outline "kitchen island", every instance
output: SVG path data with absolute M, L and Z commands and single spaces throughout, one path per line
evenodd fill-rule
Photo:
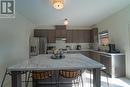
M 54 70 L 68 70 L 70 69 L 77 70 L 92 69 L 93 71 L 93 87 L 100 87 L 101 85 L 100 74 L 100 70 L 105 66 L 101 64 L 81 54 L 65 54 L 65 58 L 61 59 L 51 59 L 51 54 L 42 54 L 44 55 L 40 55 L 33 57 L 32 58 L 18 64 L 14 65 L 10 67 L 8 67 L 8 72 L 11 72 L 12 76 L 12 87 L 21 87 L 21 72 L 26 71 L 37 71 Z

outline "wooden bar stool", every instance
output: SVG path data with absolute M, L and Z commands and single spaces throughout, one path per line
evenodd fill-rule
M 68 78 L 68 79 L 75 78 L 78 79 L 78 85 L 80 83 L 80 79 L 82 83 L 82 87 L 83 87 L 83 78 L 82 78 L 82 72 L 80 70 L 61 70 L 59 73 L 60 74 L 60 76 L 64 77 L 64 78 Z M 74 85 L 76 85 L 76 82 L 74 82 Z M 79 78 L 80 77 L 80 78 Z M 79 79 L 78 78 L 79 78 Z
M 46 84 L 46 85 L 52 85 L 52 77 L 53 71 L 36 71 L 32 72 L 33 86 L 33 87 L 37 86 L 36 87 L 40 84 L 37 83 L 39 82 L 37 81 L 44 80 L 51 78 L 51 82 Z M 45 85 L 45 84 L 41 84 L 44 85 Z

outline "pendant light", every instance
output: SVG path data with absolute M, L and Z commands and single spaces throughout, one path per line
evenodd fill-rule
M 64 23 L 64 25 L 68 25 L 68 23 L 69 23 L 67 18 L 65 18 Z
M 53 7 L 58 10 L 63 9 L 64 5 L 64 0 L 52 0 Z

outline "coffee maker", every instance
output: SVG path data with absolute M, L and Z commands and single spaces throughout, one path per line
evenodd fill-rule
M 81 50 L 81 45 L 77 45 L 76 50 Z
M 119 50 L 115 48 L 115 44 L 109 44 L 109 53 L 120 53 L 120 51 Z

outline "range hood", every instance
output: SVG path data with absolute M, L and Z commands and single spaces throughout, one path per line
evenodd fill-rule
M 56 40 L 66 41 L 66 38 L 56 38 Z

